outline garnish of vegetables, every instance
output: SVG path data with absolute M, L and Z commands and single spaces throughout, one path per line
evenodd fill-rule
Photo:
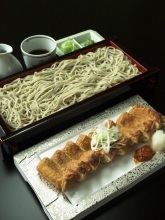
M 84 47 L 88 46 L 94 43 L 94 41 L 93 40 L 89 38 L 90 39 L 87 39 L 83 42 L 80 44 Z
M 72 39 L 71 39 L 70 39 L 66 40 L 66 41 L 62 43 L 61 48 L 60 48 L 63 53 L 66 54 L 74 51 L 80 48 L 79 47 Z
M 103 149 L 105 153 L 109 153 L 111 148 L 112 148 L 114 143 L 119 140 L 121 136 L 117 127 L 115 126 L 113 126 L 110 128 L 105 127 L 107 126 L 101 125 L 100 126 L 96 128 L 96 129 L 92 135 L 91 145 L 91 149 L 95 151 L 98 151 Z

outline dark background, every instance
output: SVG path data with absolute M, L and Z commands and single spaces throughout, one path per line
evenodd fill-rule
M 5 43 L 13 46 L 13 53 L 21 62 L 25 69 L 20 49 L 20 44 L 23 39 L 29 36 L 37 34 L 43 34 L 51 36 L 57 40 L 70 35 L 90 29 L 95 30 L 106 38 L 114 35 L 118 37 L 124 46 L 134 53 L 138 57 L 150 65 L 159 67 L 161 71 L 158 83 L 153 91 L 148 91 L 144 92 L 143 97 L 157 110 L 165 115 L 165 101 L 164 97 L 165 85 L 165 69 L 164 65 L 165 61 L 165 45 L 164 47 L 165 34 L 164 30 L 165 26 L 165 1 L 157 0 L 158 1 L 150 0 L 127 0 L 123 1 L 119 0 L 61 0 L 1 0 L 0 7 L 0 43 Z M 165 193 L 165 169 L 163 168 L 155 174 L 140 183 L 133 188 L 107 204 L 90 215 L 85 219 L 95 219 L 100 220 L 104 219 L 123 220 L 161 219 L 165 219 L 164 203 Z M 0 218 L 3 220 L 46 220 L 47 218 L 43 211 L 41 206 L 32 190 L 19 173 L 15 167 L 6 165 L 2 159 L 2 155 L 0 152 Z

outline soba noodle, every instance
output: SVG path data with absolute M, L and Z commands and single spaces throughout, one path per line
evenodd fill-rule
M 90 52 L 85 55 L 80 55 L 75 59 L 70 59 L 55 63 L 50 67 L 34 73 L 23 78 L 19 78 L 10 83 L 3 86 L 0 90 L 0 115 L 10 127 L 12 130 L 16 130 L 41 119 L 51 114 L 61 110 L 67 107 L 103 91 L 120 83 L 138 75 L 140 73 L 137 67 L 130 62 L 126 56 L 124 56 L 123 52 L 112 47 L 98 48 L 96 52 Z

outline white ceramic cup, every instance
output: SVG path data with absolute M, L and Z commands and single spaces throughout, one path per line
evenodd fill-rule
M 30 68 L 35 66 L 46 62 L 55 58 L 56 54 L 56 41 L 52 38 L 48 36 L 44 35 L 33 35 L 35 36 L 31 36 L 23 40 L 21 44 L 21 50 L 25 64 L 27 68 Z

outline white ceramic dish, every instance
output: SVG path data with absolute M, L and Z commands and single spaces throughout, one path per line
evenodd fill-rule
M 29 183 L 36 194 L 44 209 L 49 219 L 80 219 L 87 215 L 109 201 L 116 197 L 156 171 L 165 165 L 165 152 L 158 153 L 149 161 L 136 165 L 133 163 L 132 152 L 128 152 L 128 154 L 112 161 L 112 164 L 106 165 L 115 170 L 109 178 L 108 182 L 103 180 L 100 186 L 98 183 L 94 189 L 92 181 L 90 184 L 88 195 L 83 190 L 85 187 L 86 182 L 79 183 L 74 190 L 69 191 L 64 195 L 55 190 L 55 188 L 51 186 L 45 181 L 41 180 L 36 170 L 36 167 L 42 157 L 51 155 L 57 147 L 62 147 L 66 140 L 74 139 L 78 134 L 86 132 L 92 127 L 100 123 L 106 119 L 115 117 L 122 112 L 126 110 L 131 106 L 138 104 L 149 106 L 139 95 L 137 95 L 127 100 L 92 117 L 70 128 L 59 133 L 54 136 L 15 155 L 14 160 L 16 166 L 25 180 Z M 102 169 L 103 165 L 100 170 L 91 176 L 87 181 L 90 182 L 92 178 L 96 181 L 101 175 L 107 174 L 107 170 Z M 66 194 L 71 201 L 71 202 L 67 200 Z M 80 191 L 76 194 L 76 190 Z
M 61 46 L 65 41 L 69 39 L 74 41 L 79 47 L 80 49 L 85 47 L 83 45 L 82 47 L 82 42 L 83 42 L 88 39 L 90 39 L 95 43 L 99 42 L 100 41 L 104 40 L 104 38 L 97 32 L 93 30 L 88 30 L 81 32 L 64 38 L 56 41 L 57 43 L 56 54 L 59 56 L 61 56 L 65 54 L 60 50 Z

